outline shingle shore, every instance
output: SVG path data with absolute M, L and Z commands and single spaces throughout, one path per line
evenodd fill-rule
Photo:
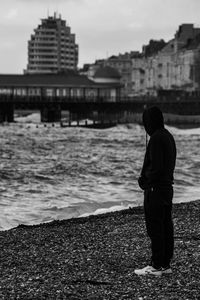
M 174 205 L 173 210 L 175 233 L 175 253 L 172 265 L 173 275 L 162 275 L 162 277 L 138 276 L 134 274 L 134 269 L 148 264 L 150 253 L 150 244 L 146 234 L 143 211 L 142 206 L 118 212 L 84 218 L 66 220 L 33 226 L 19 226 L 8 231 L 0 231 L 0 299 L 53 299 L 99 299 L 166 299 L 189 299 L 193 300 L 200 299 L 200 200 L 193 202 Z

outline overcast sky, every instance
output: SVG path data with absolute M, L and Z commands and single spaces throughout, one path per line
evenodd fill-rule
M 92 63 L 96 59 L 105 58 L 112 55 L 128 51 L 135 50 L 141 51 L 143 44 L 147 44 L 150 39 L 159 39 L 163 38 L 167 41 L 173 38 L 178 26 L 183 23 L 193 23 L 196 27 L 200 27 L 200 0 L 4 0 L 0 0 L 0 9 L 1 13 L 0 24 L 0 73 L 22 73 L 27 64 L 27 42 L 42 18 L 46 18 L 48 14 L 52 16 L 55 10 L 63 17 L 71 28 L 72 33 L 76 33 L 76 41 L 79 46 L 79 64 L 80 68 L 84 63 Z

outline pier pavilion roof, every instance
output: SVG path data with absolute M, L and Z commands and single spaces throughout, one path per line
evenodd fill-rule
M 70 86 L 75 85 L 82 86 L 82 85 L 86 86 L 90 86 L 94 84 L 94 82 L 90 80 L 85 76 L 80 75 L 76 74 L 24 74 L 0 74 L 0 85 L 20 85 L 49 86 L 59 85 L 66 86 Z
M 0 74 L 0 87 L 26 87 L 30 86 L 47 87 L 89 87 L 97 87 L 101 88 L 106 87 L 111 87 L 115 86 L 116 87 L 120 85 L 116 83 L 96 83 L 88 78 L 87 76 L 74 73 L 70 73 L 68 74 Z

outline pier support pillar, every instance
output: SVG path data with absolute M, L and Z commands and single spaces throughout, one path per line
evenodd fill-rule
M 12 104 L 2 104 L 0 107 L 0 123 L 5 122 L 14 122 L 14 108 Z
M 60 105 L 52 105 L 50 106 L 46 106 L 41 109 L 41 122 L 47 122 L 51 123 L 56 122 L 60 122 L 61 120 L 61 110 Z

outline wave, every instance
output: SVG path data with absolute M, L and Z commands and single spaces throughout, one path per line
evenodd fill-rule
M 194 128 L 182 129 L 175 127 L 166 125 L 165 127 L 173 134 L 176 135 L 182 135 L 187 136 L 196 135 L 200 135 L 200 127 Z
M 21 123 L 39 123 L 41 122 L 41 118 L 40 113 L 31 113 L 33 114 L 29 114 L 28 116 L 15 117 L 15 121 Z
M 42 125 L 36 130 L 36 124 L 32 124 L 27 131 L 29 125 L 21 123 L 5 126 L 0 126 L 1 172 L 0 170 L 2 209 L 1 228 L 13 227 L 21 224 L 35 224 L 51 221 L 55 219 L 65 219 L 123 209 L 133 205 L 141 205 L 143 197 L 139 190 L 137 183 L 138 175 L 141 169 L 145 148 L 145 132 L 143 126 L 130 123 L 103 130 L 90 130 L 82 128 L 59 128 L 53 127 L 49 128 Z M 199 167 L 199 140 L 200 128 L 184 130 L 168 126 L 169 131 L 176 135 L 178 154 L 177 164 L 175 201 L 180 201 L 197 199 L 200 192 L 198 188 L 200 176 Z
M 80 217 L 86 217 L 90 215 L 96 215 L 103 214 L 111 212 L 119 211 L 127 209 L 132 207 L 133 205 L 126 206 L 122 205 L 114 205 L 116 206 L 112 206 L 109 208 L 100 208 L 91 213 L 86 213 L 79 216 Z

